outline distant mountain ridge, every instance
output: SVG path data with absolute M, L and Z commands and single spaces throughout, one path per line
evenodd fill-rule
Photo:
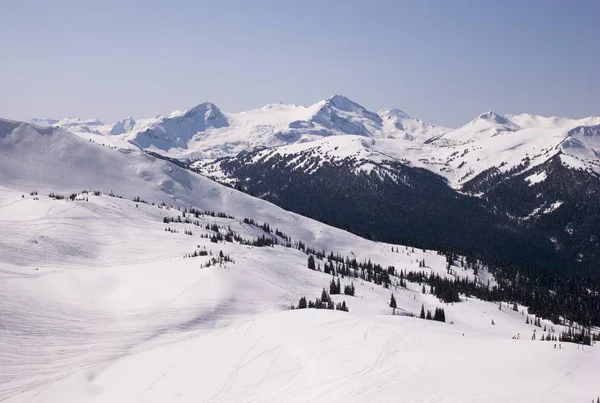
M 450 129 L 419 120 L 398 109 L 384 109 L 378 112 L 372 112 L 355 102 L 341 95 L 335 95 L 309 106 L 282 104 L 270 104 L 258 109 L 237 113 L 224 113 L 215 105 L 208 102 L 202 103 L 185 112 L 178 111 L 148 119 L 134 120 L 130 118 L 111 124 L 104 124 L 98 120 L 60 119 L 31 119 L 31 123 L 44 126 L 56 126 L 80 135 L 96 134 L 111 139 L 88 138 L 117 145 L 125 149 L 133 146 L 167 154 L 172 157 L 177 157 L 193 159 L 222 157 L 258 147 L 269 147 L 308 142 L 331 136 L 344 135 L 356 135 L 375 138 L 395 138 L 422 142 L 433 136 L 440 135 Z
M 322 156 L 323 161 L 346 158 L 348 148 L 363 159 L 356 164 L 361 169 L 368 169 L 372 162 L 367 156 L 377 154 L 376 159 L 397 161 L 428 170 L 445 178 L 451 186 L 458 189 L 481 173 L 494 168 L 504 173 L 524 164 L 531 167 L 541 164 L 561 151 L 563 163 L 575 168 L 600 173 L 600 145 L 595 134 L 600 123 L 600 117 L 573 119 L 558 117 L 544 117 L 530 114 L 501 115 L 492 111 L 485 112 L 461 127 L 452 129 L 434 125 L 413 117 L 399 109 L 383 109 L 376 113 L 341 95 L 335 95 L 309 106 L 285 104 L 270 104 L 258 109 L 237 113 L 223 113 L 214 103 L 204 102 L 184 112 L 177 111 L 147 119 L 136 120 L 128 118 L 108 126 L 95 119 L 33 119 L 35 125 L 52 125 L 74 133 L 85 139 L 123 149 L 143 149 L 187 162 L 235 156 L 237 153 L 283 147 L 278 153 L 288 154 L 288 146 L 292 150 L 309 149 Z M 356 143 L 357 136 L 368 141 Z

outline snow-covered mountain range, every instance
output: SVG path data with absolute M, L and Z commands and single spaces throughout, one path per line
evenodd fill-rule
M 574 119 L 526 114 L 502 116 L 491 111 L 482 114 L 463 126 L 453 129 L 434 125 L 415 118 L 398 109 L 383 109 L 376 113 L 343 96 L 336 95 L 309 106 L 271 104 L 258 109 L 237 113 L 224 113 L 213 103 L 203 103 L 185 112 L 178 111 L 148 119 L 134 120 L 130 117 L 113 124 L 106 124 L 94 119 L 82 120 L 74 118 L 54 119 L 31 119 L 35 125 L 60 127 L 93 141 L 125 149 L 140 148 L 175 158 L 191 161 L 233 156 L 240 152 L 267 148 L 292 146 L 289 150 L 309 149 L 315 152 L 328 147 L 333 148 L 323 154 L 324 158 L 345 158 L 348 149 L 361 147 L 360 153 L 365 157 L 361 164 L 368 167 L 370 163 L 366 156 L 374 152 L 379 153 L 379 159 L 389 158 L 427 169 L 448 179 L 454 187 L 459 187 L 468 180 L 493 167 L 507 171 L 528 159 L 534 166 L 561 152 L 565 163 L 600 172 L 598 157 L 600 150 L 597 137 L 587 132 L 582 141 L 582 130 L 576 128 L 600 125 L 600 117 Z M 266 152 L 289 153 L 287 148 Z
M 44 126 L 52 125 L 81 135 L 94 134 L 113 138 L 98 140 L 125 147 L 130 143 L 139 147 L 175 156 L 194 159 L 232 155 L 250 148 L 278 146 L 312 141 L 336 135 L 356 135 L 375 138 L 399 138 L 423 142 L 448 130 L 414 118 L 397 109 L 383 109 L 378 113 L 372 112 L 343 96 L 336 95 L 309 106 L 281 104 L 271 104 L 258 109 L 237 113 L 224 113 L 213 103 L 203 103 L 185 112 L 176 111 L 166 115 L 137 121 L 129 118 L 111 125 L 106 125 L 96 120 L 62 119 L 31 119 L 31 123 Z

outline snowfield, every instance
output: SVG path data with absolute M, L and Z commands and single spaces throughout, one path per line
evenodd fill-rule
M 0 192 L 0 219 L 5 235 L 0 242 L 2 260 L 0 283 L 0 400 L 11 402 L 199 402 L 302 402 L 307 401 L 340 402 L 386 401 L 427 402 L 549 402 L 586 401 L 597 392 L 594 381 L 600 372 L 600 358 L 594 346 L 580 352 L 572 343 L 555 350 L 552 342 L 531 341 L 535 326 L 526 325 L 522 315 L 505 306 L 470 299 L 457 304 L 442 304 L 430 294 L 422 295 L 419 284 L 392 290 L 355 280 L 356 296 L 333 295 L 333 299 L 347 301 L 351 312 L 288 309 L 300 296 L 317 297 L 323 287 L 327 287 L 332 276 L 307 269 L 305 253 L 281 246 L 259 248 L 231 243 L 213 243 L 202 236 L 206 222 L 230 227 L 245 237 L 256 237 L 262 230 L 229 218 L 202 217 L 200 227 L 192 226 L 193 235 L 183 234 L 187 224 L 162 224 L 162 217 L 180 214 L 177 210 L 106 196 L 87 195 L 88 201 L 52 200 L 45 195 L 21 197 L 21 192 L 4 188 Z M 373 243 L 367 252 L 372 260 L 417 271 L 417 259 L 426 259 L 430 270 L 445 274 L 444 259 L 435 253 L 401 248 L 393 253 L 390 245 Z M 221 250 L 236 262 L 201 268 L 210 257 L 183 258 L 187 253 L 206 249 L 216 255 Z M 428 309 L 443 305 L 449 323 L 427 321 L 405 315 L 418 313 L 422 303 Z M 396 297 L 401 315 L 392 316 L 388 303 L 392 291 Z M 179 229 L 179 234 L 165 231 L 167 226 Z M 467 270 L 458 275 L 473 276 Z
M 11 121 L 0 121 L 0 310 L 0 401 L 37 403 L 102 402 L 464 402 L 586 402 L 599 395 L 600 356 L 595 346 L 579 350 L 573 343 L 554 349 L 554 342 L 538 341 L 550 332 L 551 323 L 543 321 L 548 331 L 525 323 L 525 316 L 509 307 L 465 297 L 461 303 L 444 304 L 417 283 L 389 289 L 356 279 L 342 278 L 341 285 L 355 284 L 356 296 L 333 295 L 334 302 L 347 302 L 350 312 L 311 309 L 289 310 L 303 296 L 314 300 L 331 281 L 331 275 L 307 269 L 307 254 L 291 246 L 255 247 L 236 242 L 212 242 L 210 237 L 229 228 L 248 241 L 262 236 L 284 240 L 242 220 L 252 218 L 314 248 L 402 269 L 475 279 L 473 271 L 454 266 L 454 274 L 447 274 L 445 257 L 434 252 L 374 242 L 288 212 L 136 150 L 111 149 L 55 128 L 42 128 Z M 179 216 L 189 207 L 227 213 L 234 218 L 202 215 L 197 225 L 162 221 Z M 422 304 L 426 309 L 445 308 L 447 323 L 417 319 Z M 205 265 L 213 258 L 217 259 L 221 251 L 233 261 Z M 476 277 L 483 284 L 494 279 L 483 269 Z M 395 316 L 388 305 L 393 292 L 399 306 Z M 68 197 L 62 201 L 49 197 L 50 192 Z M 207 256 L 185 257 L 206 250 Z M 102 191 L 97 195 L 81 191 Z

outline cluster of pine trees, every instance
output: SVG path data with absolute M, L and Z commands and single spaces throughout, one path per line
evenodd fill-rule
M 329 293 L 332 295 L 339 294 L 341 294 L 342 289 L 341 288 L 341 283 L 339 277 L 338 277 L 337 281 L 336 281 L 332 279 L 330 283 L 330 289 Z M 351 285 L 345 285 L 344 288 L 344 293 L 345 295 L 354 296 L 355 292 L 355 288 L 353 283 L 349 284 Z
M 184 255 L 184 258 L 191 258 L 205 256 L 212 255 L 212 251 L 209 252 L 204 249 L 202 250 L 196 250 L 192 253 L 190 254 Z M 200 248 L 200 244 L 196 247 Z
M 576 331 L 572 326 L 569 329 L 562 332 L 559 337 L 559 341 L 564 342 L 570 342 L 583 344 L 587 345 L 591 345 L 593 341 L 600 341 L 600 333 L 593 333 L 590 329 L 582 328 Z
M 230 262 L 235 263 L 235 262 L 229 255 L 225 255 L 221 250 L 218 255 L 218 257 L 213 257 L 208 260 L 202 267 L 208 267 L 218 265 L 220 266 L 227 262 Z
M 309 308 L 320 309 L 339 310 L 347 312 L 349 311 L 348 307 L 344 301 L 335 305 L 328 292 L 323 288 L 322 293 L 320 298 L 318 297 L 313 301 L 311 300 L 307 301 L 306 297 L 301 297 L 299 301 L 297 309 L 304 309 Z M 293 304 L 290 309 L 294 309 Z
M 424 306 L 423 304 L 422 308 L 419 316 L 421 319 L 432 320 L 443 322 L 445 322 L 445 312 L 443 308 L 438 308 L 436 307 L 433 316 L 430 310 L 425 311 Z
M 57 200 L 61 200 L 65 199 L 65 197 L 64 195 L 56 194 L 53 192 L 52 191 L 49 195 L 49 199 L 50 198 Z
M 328 274 L 335 276 L 359 278 L 366 281 L 389 288 L 391 284 L 391 277 L 396 275 L 395 267 L 390 266 L 385 270 L 381 265 L 372 263 L 370 259 L 359 263 L 355 258 L 351 259 L 346 257 L 345 259 L 338 255 L 329 254 L 322 270 L 320 263 L 316 263 L 315 256 L 320 260 L 326 258 L 324 253 L 314 253 L 306 252 L 309 253 L 307 267 L 312 270 L 322 271 Z

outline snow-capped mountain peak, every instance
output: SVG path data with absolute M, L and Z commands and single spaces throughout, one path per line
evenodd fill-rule
M 405 139 L 406 140 L 424 142 L 431 138 L 439 136 L 451 129 L 431 124 L 415 118 L 403 111 L 395 108 L 390 109 L 384 108 L 379 111 L 378 115 L 382 118 L 384 131 L 388 137 Z
M 108 132 L 112 135 L 117 135 L 126 133 L 132 131 L 136 124 L 136 122 L 132 117 L 128 117 L 122 120 L 121 120 L 114 123 Z
M 407 119 L 414 119 L 412 116 L 402 110 L 395 108 L 383 108 L 377 113 L 381 116 L 392 117 Z
M 317 110 L 310 120 L 312 122 L 320 125 L 327 129 L 332 130 L 338 134 L 348 134 L 365 136 L 370 137 L 376 136 L 381 132 L 382 126 L 382 120 L 380 116 L 373 112 L 369 111 L 365 108 L 357 103 L 341 95 L 334 95 L 316 104 Z
M 502 130 L 511 131 L 519 130 L 520 127 L 505 117 L 498 114 L 492 111 L 488 111 L 480 115 L 469 123 L 476 123 L 480 121 L 484 121 L 496 126 L 500 126 L 498 128 Z
M 183 114 L 180 119 L 196 119 L 196 121 L 200 123 L 200 129 L 204 123 L 204 128 L 211 127 L 218 128 L 228 126 L 228 120 L 215 104 L 208 102 L 204 102 L 190 109 Z
M 600 137 L 600 125 L 596 125 L 594 126 L 579 126 L 573 129 L 569 130 L 568 135 L 571 136 L 576 136 L 578 135 L 586 137 Z
M 594 126 L 579 126 L 568 131 L 567 136 L 561 144 L 561 149 L 566 156 L 567 163 L 578 168 L 590 169 L 597 172 L 600 171 L 600 125 Z
M 512 132 L 520 130 L 520 127 L 505 117 L 497 114 L 491 110 L 480 115 L 465 125 L 457 129 L 449 131 L 441 136 L 430 141 L 440 146 L 450 146 L 464 144 L 496 136 L 504 132 Z
M 142 128 L 131 136 L 130 141 L 135 144 L 143 148 L 155 148 L 161 150 L 167 151 L 173 148 L 187 149 L 188 143 L 193 137 L 210 129 L 217 129 L 229 126 L 229 122 L 227 118 L 220 110 L 217 106 L 209 102 L 204 102 L 188 110 L 182 114 L 176 113 L 157 118 L 152 122 Z
M 366 109 L 357 103 L 342 95 L 336 95 L 331 96 L 322 101 L 323 107 L 327 106 L 336 108 L 337 109 L 348 112 L 353 112 L 360 111 L 358 112 L 366 111 Z

